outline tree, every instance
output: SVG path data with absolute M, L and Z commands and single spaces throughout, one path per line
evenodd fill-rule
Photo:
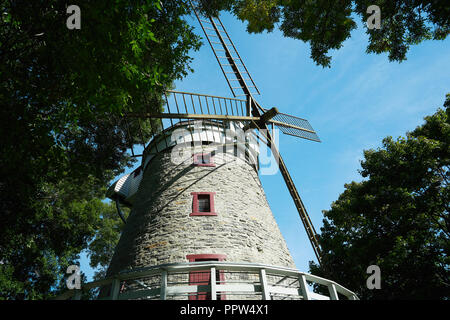
M 104 278 L 108 267 L 114 253 L 115 248 L 119 241 L 121 233 L 125 224 L 118 215 L 116 207 L 111 203 L 105 205 L 105 209 L 102 213 L 100 226 L 97 231 L 94 240 L 90 243 L 88 248 L 87 248 L 90 259 L 90 265 L 92 268 L 97 270 L 94 276 L 94 280 L 100 280 Z M 125 220 L 126 220 L 130 212 L 129 208 L 120 208 L 123 212 Z
M 134 162 L 126 150 L 137 141 L 137 131 L 142 127 L 142 138 L 148 139 L 150 130 L 156 124 L 145 122 L 126 122 L 122 116 L 125 111 L 159 111 L 162 107 L 161 93 L 189 71 L 189 51 L 199 49 L 199 39 L 182 17 L 188 12 L 187 7 L 175 0 L 162 3 L 156 0 L 138 1 L 81 1 L 81 30 L 69 30 L 66 26 L 66 2 L 61 0 L 14 1 L 0 0 L 0 55 L 2 63 L 0 67 L 0 142 L 2 156 L 0 162 L 0 299 L 33 299 L 51 297 L 67 267 L 78 259 L 79 254 L 93 239 L 102 222 L 99 216 L 104 208 L 100 199 L 104 198 L 105 188 L 113 178 Z
M 330 50 L 341 48 L 345 40 L 351 37 L 351 31 L 357 27 L 356 21 L 359 17 L 369 37 L 369 44 L 367 48 L 367 53 L 388 53 L 390 61 L 404 61 L 409 47 L 428 39 L 441 40 L 446 38 L 450 30 L 450 8 L 446 0 L 424 1 L 413 1 L 403 0 L 397 1 L 375 0 L 350 0 L 338 1 L 318 0 L 314 1 L 304 0 L 212 0 L 204 2 L 203 10 L 214 15 L 220 10 L 227 10 L 232 12 L 241 20 L 247 22 L 247 31 L 251 33 L 272 32 L 277 24 L 284 36 L 308 42 L 311 48 L 311 57 L 318 65 L 330 67 L 331 58 L 328 54 Z M 381 29 L 367 29 L 366 22 L 370 15 L 366 9 L 372 5 L 378 5 L 381 10 Z
M 384 139 L 382 149 L 365 151 L 360 173 L 365 180 L 344 185 L 346 189 L 332 205 L 330 210 L 324 212 L 325 218 L 319 239 L 323 252 L 322 265 L 310 264 L 310 272 L 330 278 L 354 291 L 363 299 L 448 299 L 450 290 L 450 235 L 449 231 L 450 223 L 449 213 L 450 195 L 450 95 L 446 95 L 445 109 L 440 109 L 433 115 L 425 118 L 425 123 L 406 135 L 406 138 L 399 138 L 395 141 L 390 137 Z M 365 272 L 370 265 L 378 265 L 381 270 L 381 290 L 369 290 L 366 286 L 366 280 L 370 275 Z

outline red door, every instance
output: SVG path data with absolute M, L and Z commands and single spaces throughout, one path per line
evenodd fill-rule
M 210 285 L 210 270 L 202 270 L 200 271 L 191 271 L 189 275 L 189 284 L 192 285 Z M 211 296 L 210 292 L 198 292 L 197 295 L 191 295 L 189 296 L 189 300 L 211 300 Z M 195 259 L 195 262 L 206 261 L 218 261 L 218 259 Z
M 189 275 L 189 285 L 210 285 L 210 270 L 200 270 L 198 271 L 191 271 Z M 198 255 L 189 255 L 186 257 L 190 262 L 213 261 L 224 261 L 226 258 L 226 256 L 221 254 L 200 254 Z M 194 294 L 189 295 L 189 300 L 211 300 L 211 296 L 210 292 L 197 292 L 197 294 L 193 293 Z M 216 280 L 223 284 L 225 279 L 223 272 L 216 271 Z M 217 298 L 219 300 L 225 300 L 225 295 L 218 295 Z

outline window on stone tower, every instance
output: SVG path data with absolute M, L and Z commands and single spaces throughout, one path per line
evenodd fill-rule
M 198 206 L 199 212 L 211 212 L 210 207 L 211 209 L 210 202 L 210 196 L 208 195 L 199 195 L 198 198 Z
M 214 161 L 214 157 L 211 153 L 203 154 L 205 153 L 201 153 L 199 154 L 194 154 L 193 157 L 193 161 L 194 165 L 199 166 L 211 167 L 215 166 Z
M 213 192 L 194 192 L 190 194 L 193 196 L 192 209 L 192 211 L 191 216 L 212 215 L 217 215 L 214 208 L 214 199 L 215 193 Z

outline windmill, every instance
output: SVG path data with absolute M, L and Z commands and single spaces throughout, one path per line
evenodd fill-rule
M 81 290 L 66 292 L 56 299 L 81 299 L 82 290 L 99 289 L 97 299 L 116 299 L 235 300 L 273 299 L 336 300 L 345 297 L 351 300 L 359 299 L 354 293 L 333 281 L 298 271 L 272 213 L 259 178 L 260 144 L 269 147 L 296 206 L 316 256 L 320 263 L 321 253 L 315 230 L 276 144 L 275 126 L 285 134 L 313 141 L 321 142 L 307 120 L 281 113 L 275 108 L 265 109 L 253 98 L 260 93 L 219 17 L 204 17 L 193 7 L 196 15 L 234 97 L 230 98 L 170 90 L 164 92 L 165 112 L 127 113 L 124 119 L 128 127 L 141 128 L 142 121 L 150 121 L 152 133 L 148 144 L 144 138 L 149 132 L 139 134 L 145 151 L 139 156 L 132 147 L 136 139 L 128 133 L 132 156 L 142 157 L 141 165 L 134 171 L 122 177 L 110 186 L 106 196 L 116 202 L 118 213 L 125 223 L 104 279 L 86 284 Z M 310 284 L 328 287 L 329 296 L 310 291 Z M 126 220 L 121 211 L 121 205 L 132 208 Z
M 160 120 L 161 126 L 160 131 L 164 130 L 162 119 L 168 119 L 174 126 L 174 120 L 234 121 L 246 124 L 243 129 L 253 129 L 257 132 L 257 136 L 270 148 L 279 168 L 287 188 L 294 202 L 316 257 L 320 264 L 321 258 L 321 251 L 317 238 L 317 234 L 301 198 L 284 161 L 276 145 L 273 141 L 273 126 L 279 128 L 284 134 L 316 142 L 321 142 L 318 136 L 307 120 L 279 112 L 277 108 L 265 109 L 257 102 L 254 96 L 261 94 L 219 17 L 202 16 L 197 8 L 191 3 L 194 12 L 230 89 L 235 99 L 244 97 L 245 101 L 185 92 L 167 90 L 166 95 L 167 113 L 128 113 L 129 118 Z M 174 96 L 174 103 L 176 110 L 171 110 L 168 95 Z M 215 99 L 219 100 L 220 108 L 214 104 Z M 196 110 L 194 99 L 198 99 L 198 106 Z M 205 99 L 206 103 L 201 103 L 201 98 Z M 176 97 L 181 97 L 181 101 L 177 101 Z M 208 105 L 209 98 L 213 106 Z M 186 102 L 186 98 L 191 101 Z
M 234 97 L 224 97 L 171 90 L 164 91 L 164 112 L 130 112 L 125 115 L 126 122 L 140 129 L 142 121 L 151 121 L 151 139 L 147 144 L 141 131 L 141 141 L 145 151 L 140 155 L 136 154 L 130 142 L 132 156 L 142 156 L 141 166 L 131 173 L 122 177 L 109 188 L 107 196 L 116 202 L 118 211 L 125 225 L 106 274 L 106 279 L 113 281 L 110 289 L 103 287 L 100 297 L 116 299 L 166 297 L 197 299 L 252 299 L 259 294 L 264 299 L 276 298 L 278 293 L 289 299 L 338 299 L 338 292 L 351 299 L 355 298 L 354 293 L 331 281 L 296 271 L 295 264 L 271 211 L 259 178 L 260 145 L 269 147 L 299 214 L 319 263 L 321 254 L 316 232 L 285 164 L 277 147 L 275 126 L 285 134 L 320 143 L 319 138 L 307 120 L 279 112 L 277 108 L 264 109 L 254 97 L 261 94 L 219 17 L 204 17 L 193 7 L 196 16 Z M 329 286 L 330 298 L 309 291 L 307 281 Z M 121 204 L 132 208 L 126 221 L 121 212 Z M 258 276 L 261 285 L 255 287 L 252 278 Z M 144 281 L 136 279 L 145 275 Z

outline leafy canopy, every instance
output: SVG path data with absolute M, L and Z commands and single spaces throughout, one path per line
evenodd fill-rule
M 14 1 L 0 0 L 0 7 L 0 82 L 0 142 L 2 154 L 0 161 L 0 298 L 12 299 L 43 298 L 51 295 L 68 265 L 76 261 L 80 252 L 87 247 L 102 224 L 101 213 L 108 210 L 100 200 L 104 197 L 106 185 L 134 161 L 127 153 L 128 146 L 137 142 L 138 124 L 132 123 L 128 127 L 121 115 L 126 111 L 161 110 L 161 93 L 177 79 L 184 77 L 189 71 L 189 51 L 199 49 L 199 39 L 183 18 L 188 11 L 185 6 L 177 1 L 141 1 L 115 0 L 78 1 L 81 11 L 81 30 L 69 30 L 66 26 L 66 1 L 56 0 Z M 152 123 L 141 122 L 144 140 L 148 138 Z M 134 139 L 128 142 L 127 135 L 128 130 Z
M 308 42 L 311 48 L 311 58 L 319 65 L 329 68 L 331 61 L 330 50 L 341 48 L 345 40 L 351 37 L 351 31 L 356 28 L 358 18 L 369 36 L 369 42 L 366 53 L 388 53 L 390 61 L 404 61 L 409 47 L 428 39 L 441 40 L 446 38 L 450 30 L 450 8 L 447 0 L 426 1 L 350 0 L 335 1 L 323 0 L 211 0 L 204 2 L 204 10 L 209 13 L 214 14 L 221 10 L 227 10 L 232 12 L 241 20 L 247 22 L 247 31 L 251 33 L 257 33 L 265 31 L 272 32 L 276 26 L 282 31 L 284 36 Z M 368 29 L 366 25 L 367 20 L 371 14 L 367 14 L 367 8 L 372 5 L 378 5 L 381 10 L 381 30 Z

